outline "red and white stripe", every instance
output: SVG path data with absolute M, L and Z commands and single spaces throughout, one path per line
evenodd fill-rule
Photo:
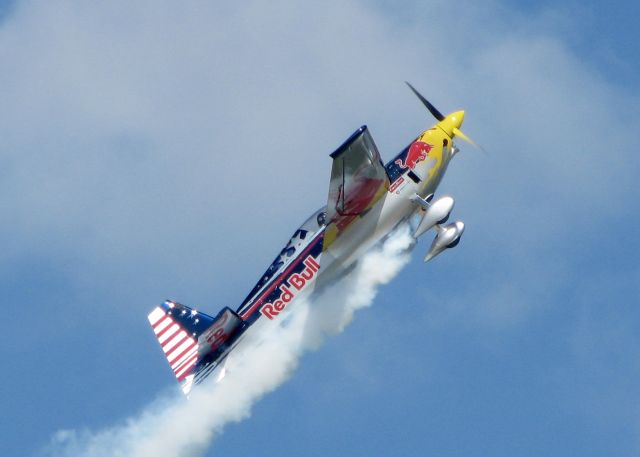
M 156 307 L 147 317 L 157 338 L 178 381 L 182 381 L 188 374 L 190 368 L 198 361 L 198 346 L 196 340 L 192 337 L 160 307 Z

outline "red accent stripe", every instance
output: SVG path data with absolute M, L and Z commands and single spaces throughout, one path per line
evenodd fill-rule
M 167 319 L 171 319 L 169 315 L 165 314 L 162 318 L 157 321 L 155 325 L 152 326 L 154 329 L 160 325 L 163 321 Z
M 399 185 L 404 182 L 404 178 L 401 176 L 395 181 L 391 185 L 389 188 L 389 192 L 392 193 L 396 190 Z
M 179 329 L 173 337 L 166 340 L 162 345 L 163 348 L 173 341 L 176 340 L 176 341 L 172 346 L 172 350 L 176 350 L 174 349 L 178 347 L 188 335 L 184 332 Z
M 171 365 L 172 370 L 177 373 L 178 372 L 179 372 L 188 360 L 195 355 L 197 355 L 197 345 L 184 355 L 179 358 L 174 360 Z
M 283 282 L 285 276 L 289 274 L 291 270 L 297 266 L 299 262 L 299 259 L 303 259 L 317 243 L 322 237 L 318 235 L 315 241 L 310 244 L 298 257 L 295 262 L 292 262 L 288 268 L 283 272 L 279 275 L 269 288 L 254 301 L 253 305 L 239 316 L 244 320 L 251 316 L 256 309 L 263 303 L 265 298 L 278 286 Z M 276 280 L 280 277 L 280 281 Z
M 172 319 L 168 316 L 167 317 L 161 320 L 160 322 L 165 322 L 163 321 L 169 320 L 169 324 L 163 328 L 160 332 L 156 334 L 156 338 L 160 338 L 160 336 L 164 334 L 167 330 L 169 330 L 174 323 Z
M 198 358 L 197 354 L 191 359 L 190 359 L 188 363 L 182 367 L 181 366 L 181 370 L 184 370 L 180 376 L 177 376 L 177 372 L 176 371 L 177 380 L 180 381 L 186 377 L 189 373 L 189 370 L 192 365 L 194 365 Z
M 169 319 L 170 323 L 161 331 L 155 336 L 158 338 L 159 338 L 171 328 L 175 322 L 169 317 L 165 318 L 168 319 Z
M 178 325 L 177 329 L 170 335 L 167 336 L 167 340 L 171 339 L 171 335 L 176 335 L 181 329 L 181 327 L 175 322 L 171 322 L 165 329 L 157 335 L 156 336 L 159 341 L 161 337 L 162 337 L 169 332 L 169 331 L 174 325 Z M 163 346 L 167 343 L 166 339 L 165 342 L 161 345 Z
M 196 343 L 195 340 L 191 340 L 191 343 L 193 344 L 188 345 L 187 348 L 182 351 L 178 356 L 174 357 L 170 363 L 172 364 L 176 361 L 180 359 L 180 357 L 181 357 L 195 346 Z M 172 353 L 176 350 L 175 349 L 169 354 L 168 352 L 167 356 L 167 360 L 169 358 L 170 354 L 174 354 Z

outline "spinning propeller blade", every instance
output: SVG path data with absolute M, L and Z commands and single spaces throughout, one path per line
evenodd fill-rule
M 473 146 L 478 148 L 486 154 L 486 150 L 463 133 L 460 128 L 464 118 L 464 111 L 455 112 L 445 116 L 412 86 L 409 82 L 405 81 L 407 85 L 412 91 L 421 101 L 433 116 L 439 121 L 437 125 L 439 127 L 452 138 L 456 136 L 467 142 Z
M 485 149 L 479 144 L 474 141 L 457 128 L 453 128 L 453 134 L 458 137 L 465 141 L 471 145 L 479 149 L 486 155 L 488 155 L 488 151 Z
M 424 97 L 408 82 L 406 80 L 405 82 L 412 91 L 422 102 L 432 115 L 439 121 L 445 120 L 445 116 L 440 112 Z

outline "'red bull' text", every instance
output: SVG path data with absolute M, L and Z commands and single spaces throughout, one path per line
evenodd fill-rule
M 270 303 L 264 304 L 260 310 L 261 314 L 272 320 L 272 319 L 280 314 L 285 308 L 314 278 L 319 270 L 320 266 L 312 255 L 308 255 L 303 262 L 305 268 L 299 273 L 294 273 L 288 277 L 284 284 L 279 286 L 280 294 L 279 298 Z

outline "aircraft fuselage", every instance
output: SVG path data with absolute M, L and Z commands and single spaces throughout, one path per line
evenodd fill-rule
M 248 327 L 263 315 L 268 319 L 276 319 L 297 299 L 312 292 L 318 283 L 334 278 L 353 264 L 368 250 L 396 228 L 399 224 L 421 210 L 410 198 L 416 194 L 424 197 L 435 192 L 455 151 L 452 147 L 451 139 L 440 129 L 435 127 L 424 132 L 385 167 L 391 182 L 384 197 L 378 200 L 366 213 L 361 215 L 336 239 L 328 247 L 324 246 L 326 222 L 323 218 L 325 211 L 324 207 L 313 213 L 294 233 L 293 237 L 237 311 Z

